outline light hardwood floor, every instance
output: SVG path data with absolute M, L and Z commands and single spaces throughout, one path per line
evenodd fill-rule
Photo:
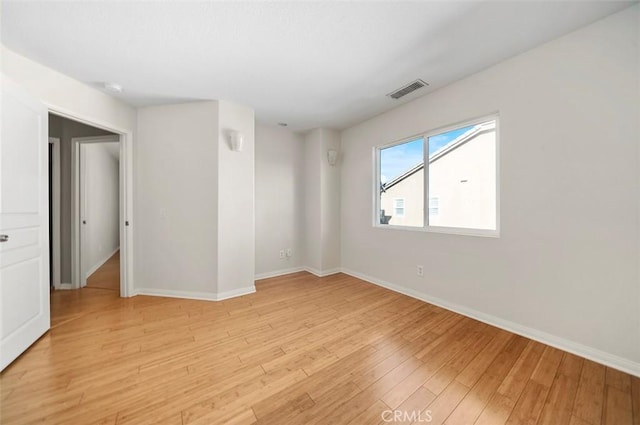
M 52 329 L 1 374 L 0 422 L 5 425 L 34 423 L 86 425 L 97 424 L 349 424 L 358 425 L 412 422 L 383 422 L 393 417 L 389 410 L 416 414 L 417 424 L 540 424 L 609 425 L 640 424 L 640 380 L 607 367 L 342 274 L 320 279 L 303 273 L 258 282 L 256 294 L 218 302 L 146 297 L 119 299 L 114 291 L 86 288 L 79 291 L 58 291 L 52 294 Z
M 120 291 L 120 251 L 117 251 L 99 268 L 91 275 L 87 279 L 87 283 L 86 287 L 91 288 L 107 289 L 108 290 Z

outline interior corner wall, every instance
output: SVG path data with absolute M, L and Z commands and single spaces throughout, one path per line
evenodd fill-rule
M 219 101 L 218 139 L 218 206 L 218 238 L 217 242 L 218 264 L 218 297 L 223 298 L 242 294 L 254 291 L 255 261 L 255 122 L 253 109 L 226 101 Z M 245 138 L 241 152 L 231 150 L 229 143 L 229 131 L 238 131 Z
M 255 130 L 255 223 L 256 229 L 255 244 L 256 277 L 259 278 L 281 274 L 302 268 L 305 264 L 304 239 L 304 199 L 305 195 L 304 180 L 304 148 L 302 136 L 288 129 L 257 122 Z M 292 249 L 292 257 L 280 258 L 280 251 L 288 248 Z
M 344 131 L 342 135 L 343 166 L 342 195 L 342 265 L 346 272 L 453 309 L 627 371 L 640 375 L 640 164 L 639 39 L 640 6 L 636 5 Z M 377 228 L 372 226 L 374 180 L 371 149 L 425 131 L 497 111 L 500 116 L 500 238 L 491 238 Z M 416 276 L 416 265 L 424 265 L 424 277 Z
M 304 191 L 305 199 L 304 222 L 305 262 L 306 267 L 319 273 L 322 268 L 322 194 L 321 189 L 322 173 L 320 160 L 322 156 L 322 136 L 321 129 L 314 129 L 304 135 Z
M 137 137 L 135 155 L 136 180 L 135 185 L 136 200 L 135 231 L 135 288 L 137 292 L 214 299 L 217 292 L 218 259 L 218 102 L 212 101 L 138 108 Z
M 334 130 L 326 129 L 322 129 L 322 143 L 320 163 L 321 165 L 321 232 L 322 250 L 321 269 L 324 274 L 331 273 L 339 270 L 341 263 L 341 255 L 340 236 L 341 228 L 340 224 L 341 164 L 338 160 L 335 165 L 330 165 L 327 158 L 327 153 L 329 149 L 333 149 L 340 153 L 341 148 L 340 133 Z
M 304 165 L 305 209 L 304 213 L 305 221 L 305 248 L 306 258 L 305 265 L 308 270 L 317 275 L 324 275 L 338 272 L 340 267 L 340 215 L 341 171 L 340 162 L 333 166 L 328 164 L 327 153 L 329 148 L 340 150 L 340 134 L 336 131 L 324 128 L 319 128 L 310 131 L 304 135 Z

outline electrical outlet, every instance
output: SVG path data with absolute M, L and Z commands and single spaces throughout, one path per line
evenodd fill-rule
M 287 248 L 286 252 L 286 256 L 288 257 L 292 257 L 292 248 Z
M 422 265 L 418 265 L 416 270 L 417 276 L 421 276 L 420 277 L 424 276 L 424 267 Z
M 285 250 L 280 250 L 279 255 L 280 259 L 284 259 L 285 257 Z

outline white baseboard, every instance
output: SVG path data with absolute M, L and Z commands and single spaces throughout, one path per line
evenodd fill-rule
M 135 288 L 133 292 L 132 296 L 140 295 L 151 296 L 175 298 L 190 299 L 212 301 L 219 301 L 244 295 L 247 295 L 255 292 L 255 286 L 253 286 L 217 293 L 202 292 L 186 291 L 181 291 L 150 288 Z
M 219 301 L 223 300 L 237 297 L 254 293 L 256 292 L 255 286 L 253 285 L 247 287 L 236 289 L 229 291 L 220 292 L 216 294 L 216 300 Z
M 305 271 L 305 267 L 295 267 L 293 268 L 283 269 L 270 272 L 262 273 L 255 275 L 255 280 L 259 280 L 282 276 L 286 275 L 300 272 Z
M 54 289 L 61 290 L 70 290 L 75 289 L 71 283 L 61 283 Z
M 112 252 L 102 259 L 97 263 L 87 272 L 85 276 L 85 281 L 90 276 L 96 271 L 114 255 L 120 248 L 121 247 L 117 247 L 116 249 L 112 251 Z
M 310 267 L 304 267 L 304 270 L 318 277 L 324 277 L 335 274 L 339 273 L 343 270 L 340 268 L 336 268 L 324 270 L 320 270 Z
M 410 289 L 344 268 L 340 271 L 346 274 L 385 288 L 455 312 L 488 324 L 551 346 L 591 360 L 635 376 L 640 377 L 640 364 L 631 360 L 551 334 L 466 307 L 456 304 Z
M 258 280 L 270 278 L 277 277 L 300 272 L 305 271 L 314 275 L 318 277 L 323 277 L 342 272 L 342 268 L 337 268 L 325 270 L 320 270 L 310 267 L 306 266 L 302 266 L 288 269 L 284 269 L 271 272 L 263 273 L 255 275 L 255 279 Z

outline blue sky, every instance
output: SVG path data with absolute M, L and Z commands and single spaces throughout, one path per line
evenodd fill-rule
M 413 141 L 380 150 L 381 178 L 382 183 L 392 180 L 417 165 L 423 162 L 423 139 L 419 138 Z M 454 130 L 429 137 L 429 155 L 431 155 L 436 151 L 473 127 L 473 126 L 466 127 Z

